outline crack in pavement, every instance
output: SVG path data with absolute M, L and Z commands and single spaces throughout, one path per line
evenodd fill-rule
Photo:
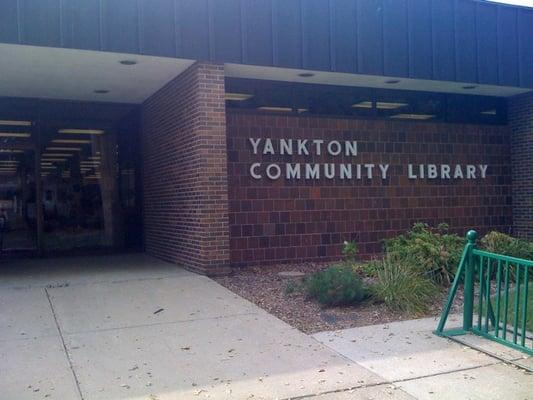
M 84 397 L 80 387 L 80 384 L 71 359 L 69 355 L 67 347 L 60 327 L 54 307 L 50 296 L 48 292 L 47 288 L 44 288 L 45 293 L 52 312 L 56 327 L 58 331 L 65 354 L 66 357 L 75 382 L 76 388 L 80 398 L 80 400 L 84 400 Z
M 200 321 L 218 320 L 231 318 L 243 316 L 248 316 L 257 315 L 257 312 L 250 312 L 246 313 L 229 314 L 222 316 L 190 319 L 162 322 L 158 322 L 125 326 L 105 328 L 89 330 L 81 331 L 67 332 L 63 333 L 68 336 L 87 334 L 94 333 L 114 331 L 119 330 L 123 330 L 146 327 L 168 325 L 177 324 Z
M 394 384 L 424 379 L 431 377 L 440 376 L 482 368 L 495 365 L 504 364 L 503 362 L 494 362 L 476 366 L 461 368 L 450 371 L 446 371 L 410 378 L 400 379 L 392 381 L 386 381 L 379 383 L 365 384 L 358 386 L 311 394 L 294 397 L 285 398 L 280 400 L 297 400 L 308 399 L 319 396 L 331 394 L 349 392 L 347 391 L 389 385 L 395 386 L 395 390 L 401 390 L 413 398 L 416 398 Z M 352 360 L 352 362 L 370 371 L 369 369 L 358 363 Z

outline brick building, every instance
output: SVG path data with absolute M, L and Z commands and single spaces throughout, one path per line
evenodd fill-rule
M 447 223 L 454 232 L 498 230 L 533 240 L 533 9 L 473 0 L 198 0 L 104 1 L 82 0 L 45 0 L 29 7 L 27 1 L 0 1 L 0 206 L 9 223 L 3 238 L 3 257 L 138 249 L 205 274 L 223 273 L 234 267 L 306 260 L 338 259 L 343 240 L 356 240 L 364 257 L 380 252 L 383 239 L 407 230 L 414 222 Z

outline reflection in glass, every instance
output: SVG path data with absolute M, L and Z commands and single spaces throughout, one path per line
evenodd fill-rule
M 43 188 L 44 226 L 45 238 L 44 242 L 45 250 L 67 250 L 77 248 L 91 248 L 120 246 L 120 212 L 115 212 L 118 201 L 116 150 L 116 141 L 113 134 L 100 129 L 61 128 L 47 135 L 49 139 L 43 148 L 40 164 Z
M 0 97 L 0 225 L 7 220 L 0 239 L 6 251 L 1 257 L 9 260 L 14 251 L 30 250 L 32 254 L 57 254 L 85 252 L 100 249 L 118 251 L 125 249 L 138 250 L 142 248 L 142 215 L 140 191 L 139 108 L 133 105 Z M 18 255 L 28 255 L 26 251 Z
M 0 144 L 0 253 L 7 253 L 36 250 L 36 233 L 37 219 L 36 206 L 35 165 L 34 152 L 29 150 L 10 149 Z
M 454 94 L 379 88 L 317 84 L 232 78 L 226 78 L 226 108 L 252 112 L 301 115 L 332 116 L 349 118 L 421 121 L 433 121 L 458 123 L 505 124 L 507 119 L 505 99 L 489 96 Z

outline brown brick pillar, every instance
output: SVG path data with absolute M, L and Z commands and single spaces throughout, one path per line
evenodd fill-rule
M 509 102 L 509 122 L 511 129 L 512 138 L 511 142 L 512 164 L 513 196 L 513 227 L 514 235 L 533 240 L 533 91 L 524 95 L 521 95 L 511 98 Z
M 142 131 L 144 216 L 145 242 L 146 252 L 159 258 L 179 264 L 186 268 L 211 275 L 227 272 L 229 268 L 229 239 L 226 130 L 224 90 L 224 69 L 222 65 L 196 63 L 145 101 L 142 107 Z

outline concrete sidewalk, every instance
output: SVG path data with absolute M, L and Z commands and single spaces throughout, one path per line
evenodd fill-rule
M 43 399 L 121 400 L 218 399 L 287 399 L 291 398 L 350 399 L 441 399 L 448 393 L 453 399 L 477 397 L 451 391 L 447 386 L 454 385 L 461 390 L 466 385 L 475 393 L 497 386 L 507 399 L 522 399 L 533 393 L 532 378 L 485 355 L 433 336 L 428 332 L 435 326 L 432 320 L 424 329 L 404 323 L 317 334 L 314 338 L 303 334 L 207 278 L 140 254 L 116 256 L 17 261 L 1 266 L 0 281 L 0 400 Z M 412 339 L 413 329 L 424 338 L 422 346 Z
M 19 261 L 0 277 L 0 400 L 41 399 L 131 400 L 136 399 L 259 399 L 288 398 L 382 383 L 383 379 L 289 326 L 207 278 L 187 272 L 169 264 L 141 255 L 118 256 L 34 261 Z
M 395 390 L 400 389 L 414 398 L 423 400 L 428 399 L 481 399 L 524 400 L 533 398 L 533 375 L 509 365 L 496 358 L 461 344 L 436 336 L 432 333 L 438 322 L 435 318 L 428 318 L 314 334 L 314 338 L 351 360 L 367 368 L 389 382 Z M 526 356 L 522 353 L 473 335 L 457 337 L 466 343 L 509 361 L 514 361 L 533 368 L 533 358 Z M 448 322 L 453 326 L 460 326 L 460 319 L 456 316 L 451 316 Z

